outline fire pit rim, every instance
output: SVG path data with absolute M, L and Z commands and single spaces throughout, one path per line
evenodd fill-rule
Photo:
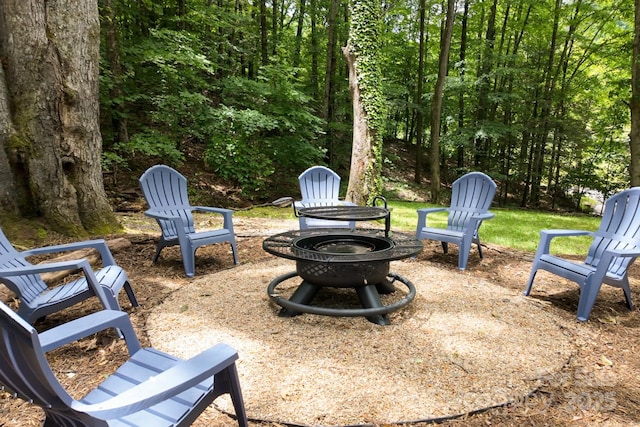
M 388 261 L 403 259 L 416 255 L 423 250 L 423 244 L 412 235 L 400 232 L 394 232 L 392 237 L 386 237 L 384 230 L 374 229 L 352 229 L 319 228 L 315 229 L 292 230 L 270 236 L 263 241 L 263 249 L 267 252 L 277 256 L 298 261 L 307 261 L 337 263 L 358 263 Z M 391 242 L 391 248 L 359 254 L 325 253 L 303 248 L 294 248 L 294 242 L 302 238 L 316 235 L 329 236 L 363 236 Z

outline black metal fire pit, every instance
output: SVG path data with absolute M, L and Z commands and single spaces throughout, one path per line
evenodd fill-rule
M 263 249 L 271 254 L 296 261 L 296 271 L 278 277 L 271 282 L 267 291 L 272 301 L 284 308 L 280 312 L 280 316 L 293 316 L 303 313 L 309 313 L 333 316 L 364 316 L 375 324 L 389 325 L 387 314 L 408 304 L 415 296 L 415 288 L 410 281 L 399 275 L 390 272 L 390 261 L 411 257 L 423 250 L 423 244 L 412 236 L 401 233 L 395 233 L 393 239 L 389 238 L 386 231 L 365 229 L 350 230 L 340 229 L 308 229 L 290 231 L 269 237 L 263 243 Z M 359 298 L 362 308 L 358 309 L 332 308 L 309 305 L 321 287 L 354 288 Z M 275 293 L 277 285 L 296 276 L 304 279 L 289 299 L 282 298 Z M 401 300 L 385 306 L 380 300 L 380 294 L 389 294 L 396 290 L 394 284 L 397 280 L 408 288 L 408 294 Z

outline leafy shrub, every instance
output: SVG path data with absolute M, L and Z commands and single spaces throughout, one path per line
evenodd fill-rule
M 214 132 L 209 142 L 205 157 L 206 163 L 224 178 L 237 180 L 246 192 L 262 190 L 277 167 L 291 172 L 300 170 L 321 160 L 324 152 L 317 146 L 316 141 L 321 129 L 321 121 L 312 114 L 308 98 L 295 88 L 286 71 L 275 67 L 264 67 L 257 81 L 236 77 L 222 80 L 220 86 L 220 98 L 224 103 L 214 111 Z

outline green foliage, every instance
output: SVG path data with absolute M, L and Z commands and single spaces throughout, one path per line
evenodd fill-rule
M 116 151 L 122 153 L 129 158 L 133 158 L 137 155 L 152 157 L 156 157 L 161 159 L 168 164 L 180 164 L 184 159 L 183 153 L 178 149 L 174 140 L 168 135 L 149 129 L 149 130 L 135 134 L 128 143 L 120 143 L 115 146 Z
M 441 25 L 445 13 L 442 2 L 428 2 L 425 19 L 424 93 L 416 94 L 419 38 L 418 4 L 402 2 L 381 3 L 368 0 L 359 0 L 349 3 L 349 20 L 338 19 L 333 30 L 326 18 L 328 3 L 319 3 L 314 11 L 308 5 L 299 37 L 297 22 L 300 3 L 291 3 L 275 14 L 267 2 L 266 49 L 270 66 L 264 66 L 261 54 L 262 35 L 255 4 L 213 3 L 203 0 L 186 1 L 182 10 L 175 1 L 115 1 L 123 75 L 117 79 L 112 75 L 105 50 L 102 55 L 100 86 L 104 168 L 124 167 L 141 156 L 161 156 L 172 162 L 180 161 L 190 143 L 208 144 L 207 161 L 220 175 L 239 181 L 247 193 L 261 190 L 275 170 L 299 171 L 313 163 L 322 163 L 325 147 L 333 162 L 344 164 L 350 153 L 351 102 L 343 59 L 337 51 L 334 75 L 325 76 L 328 34 L 335 34 L 343 45 L 346 25 L 350 27 L 349 42 L 358 57 L 357 66 L 365 110 L 374 138 L 415 140 L 416 112 L 421 110 L 427 118 L 437 70 Z M 491 2 L 469 2 L 465 55 L 462 59 L 462 4 L 457 11 L 442 113 L 441 141 L 443 170 L 473 170 L 481 168 L 509 184 L 509 196 L 519 198 L 534 180 L 546 197 L 563 195 L 576 186 L 600 190 L 606 194 L 628 185 L 629 89 L 634 8 L 631 2 L 526 2 L 496 2 L 496 19 L 490 19 Z M 114 119 L 126 120 L 131 141 L 117 143 L 118 131 L 110 128 Z M 317 119 L 327 100 L 331 123 Z M 377 148 L 371 169 L 382 166 L 381 154 Z M 558 31 L 553 30 L 555 5 L 560 7 Z M 318 141 L 323 128 L 332 140 Z M 561 164 L 557 183 L 553 164 Z M 110 90 L 120 86 L 122 95 L 114 96 Z M 316 27 L 311 31 L 311 13 L 315 13 Z M 616 140 L 617 149 L 601 147 Z M 540 163 L 535 163 L 534 147 L 540 155 Z M 562 143 L 559 157 L 555 158 L 558 141 Z
M 321 160 L 323 152 L 316 144 L 316 140 L 321 130 L 321 121 L 313 115 L 309 105 L 309 98 L 299 91 L 287 77 L 289 73 L 285 69 L 266 67 L 261 70 L 260 79 L 256 81 L 235 77 L 220 81 L 220 95 L 223 102 L 213 113 L 212 132 L 205 158 L 207 164 L 222 176 L 239 182 L 245 192 L 260 192 L 268 183 L 268 179 L 274 172 L 276 167 L 293 171 L 302 169 Z

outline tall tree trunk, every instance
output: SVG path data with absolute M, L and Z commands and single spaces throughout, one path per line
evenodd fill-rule
M 640 186 L 640 0 L 635 0 L 635 17 L 632 62 L 632 80 L 631 78 L 632 93 L 630 103 L 631 121 L 630 138 L 629 143 L 631 156 L 630 173 L 631 186 Z
M 425 7 L 426 0 L 420 0 L 419 23 L 420 30 L 419 51 L 419 60 L 417 74 L 417 84 L 414 104 L 416 107 L 416 131 L 415 170 L 414 181 L 419 184 L 422 182 L 423 162 L 423 107 L 422 102 L 424 71 L 424 54 L 426 41 L 425 38 Z
M 278 35 L 278 4 L 277 0 L 271 0 L 272 6 L 272 33 L 271 37 L 272 45 L 271 54 L 275 57 L 277 53 Z
M 33 210 L 40 214 L 60 232 L 82 236 L 87 231 L 104 233 L 119 226 L 110 207 L 103 187 L 101 165 L 101 138 L 99 130 L 98 75 L 100 32 L 97 2 L 89 0 L 80 1 L 6 0 L 0 10 L 0 50 L 4 54 L 5 76 L 10 101 L 13 125 L 17 136 L 16 144 L 22 164 L 13 166 L 14 170 L 21 167 L 28 173 L 29 186 L 34 202 Z
M 447 75 L 449 54 L 453 29 L 455 13 L 455 6 L 456 0 L 448 0 L 447 5 L 446 19 L 444 25 L 444 29 L 441 34 L 440 51 L 438 73 L 432 104 L 431 115 L 431 136 L 430 161 L 431 183 L 431 203 L 437 203 L 440 201 L 440 185 L 441 181 L 440 172 L 440 130 L 442 103 L 445 81 Z
M 545 79 L 542 97 L 542 102 L 539 121 L 540 124 L 535 135 L 534 147 L 534 153 L 532 169 L 530 202 L 535 207 L 539 206 L 540 202 L 541 183 L 545 160 L 544 156 L 544 152 L 548 138 L 551 107 L 555 83 L 553 68 L 555 61 L 555 53 L 557 42 L 560 17 L 560 13 L 562 2 L 561 0 L 556 0 L 555 3 L 553 28 L 545 70 Z
M 310 77 L 311 95 L 314 99 L 318 99 L 319 77 L 319 58 L 318 60 L 319 48 L 318 35 L 316 26 L 317 16 L 317 0 L 310 0 L 310 14 L 311 36 L 311 62 Z
M 328 35 L 326 55 L 322 116 L 325 121 L 325 147 L 327 150 L 326 156 L 331 166 L 335 150 L 333 146 L 334 139 L 331 133 L 331 123 L 334 117 L 335 88 L 334 84 L 336 68 L 337 20 L 338 0 L 331 0 L 328 21 L 327 31 Z
M 353 104 L 353 140 L 351 166 L 346 199 L 360 205 L 372 202 L 374 197 L 380 195 L 382 188 L 381 176 L 382 160 L 382 133 L 385 116 L 383 95 L 381 89 L 382 75 L 378 56 L 380 51 L 379 28 L 381 20 L 380 3 L 376 0 L 354 0 L 352 4 L 352 17 L 350 26 L 349 41 L 343 50 L 349 69 L 349 83 Z
M 459 56 L 460 68 L 460 77 L 461 86 L 464 87 L 465 74 L 467 66 L 466 61 L 467 39 L 469 7 L 469 0 L 465 0 L 464 3 L 463 16 L 461 22 L 461 35 Z M 458 104 L 458 129 L 464 129 L 465 107 L 465 91 L 461 91 L 459 95 Z M 460 144 L 457 149 L 457 167 L 460 171 L 464 167 L 465 149 L 464 145 Z
M 261 40 L 260 44 L 261 48 L 261 65 L 268 65 L 268 51 L 267 18 L 267 13 L 266 0 L 260 0 L 260 11 L 259 15 Z
M 293 67 L 296 68 L 300 65 L 300 55 L 303 35 L 303 31 L 306 14 L 306 0 L 299 0 L 299 5 L 297 25 L 294 47 L 293 63 Z

